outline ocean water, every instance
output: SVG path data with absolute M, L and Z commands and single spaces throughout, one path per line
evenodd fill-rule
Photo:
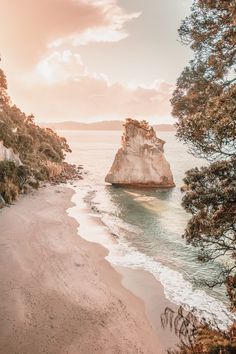
M 73 152 L 68 158 L 69 162 L 83 165 L 85 171 L 84 180 L 73 186 L 76 192 L 74 200 L 77 204 L 82 203 L 92 214 L 100 219 L 104 228 L 112 234 L 115 242 L 106 241 L 102 235 L 102 231 L 93 233 L 91 241 L 104 244 L 110 250 L 107 258 L 110 264 L 145 270 L 151 273 L 163 285 L 166 297 L 175 304 L 182 305 L 187 309 L 195 308 L 200 316 L 212 321 L 217 321 L 218 325 L 223 328 L 231 323 L 232 317 L 227 308 L 227 299 L 224 287 L 209 288 L 199 284 L 199 280 L 208 280 L 217 275 L 222 268 L 220 261 L 204 264 L 197 260 L 197 250 L 183 240 L 182 235 L 189 218 L 181 205 L 182 194 L 180 188 L 183 184 L 184 172 L 192 167 L 204 165 L 204 161 L 195 158 L 187 152 L 187 148 L 175 138 L 174 132 L 159 132 L 157 136 L 166 141 L 165 150 L 165 156 L 170 163 L 176 185 L 172 190 L 155 190 L 118 188 L 108 185 L 104 181 L 105 176 L 108 172 L 120 143 L 121 132 L 103 131 L 60 131 L 59 133 L 67 138 Z

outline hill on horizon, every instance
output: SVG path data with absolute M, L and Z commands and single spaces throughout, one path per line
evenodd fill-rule
M 39 125 L 42 127 L 54 129 L 59 130 L 104 130 L 119 131 L 123 129 L 123 121 L 117 120 L 113 120 L 115 121 L 102 121 L 98 122 L 86 123 L 71 121 L 60 122 L 50 123 L 40 123 Z M 174 125 L 170 124 L 155 124 L 157 125 L 153 125 L 154 129 L 160 131 L 174 131 L 176 130 Z

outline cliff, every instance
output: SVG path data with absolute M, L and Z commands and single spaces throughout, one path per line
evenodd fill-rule
M 165 160 L 163 145 L 164 147 L 165 142 L 157 137 L 153 128 L 145 121 L 139 121 L 128 118 L 124 124 L 124 133 L 122 137 L 122 144 L 116 155 L 112 166 L 105 179 L 106 182 L 116 185 L 127 185 L 141 187 L 155 187 L 166 188 L 175 187 L 172 174 L 169 163 Z

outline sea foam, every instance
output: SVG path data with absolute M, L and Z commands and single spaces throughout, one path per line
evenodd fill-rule
M 177 305 L 182 305 L 186 310 L 195 309 L 198 316 L 205 319 L 210 322 L 216 322 L 220 329 L 225 329 L 235 321 L 236 317 L 229 311 L 224 303 L 207 294 L 204 290 L 199 289 L 195 289 L 191 283 L 185 279 L 181 273 L 162 264 L 159 260 L 145 254 L 136 249 L 125 239 L 125 234 L 129 233 L 138 234 L 140 230 L 136 227 L 125 222 L 118 217 L 114 217 L 103 210 L 99 210 L 98 198 L 94 198 L 94 204 L 92 198 L 88 198 L 88 194 L 95 196 L 89 185 L 78 188 L 73 188 L 76 193 L 71 200 L 76 203 L 75 207 L 69 209 L 68 213 L 80 222 L 80 216 L 76 212 L 76 208 L 83 203 L 92 210 L 94 210 L 93 206 L 96 205 L 96 212 L 100 213 L 101 224 L 97 234 L 101 235 L 103 227 L 106 234 L 109 229 L 109 233 L 115 237 L 115 242 L 107 242 L 103 239 L 94 237 L 88 241 L 101 243 L 107 248 L 109 252 L 106 258 L 111 264 L 115 266 L 128 267 L 134 269 L 141 269 L 149 272 L 163 285 L 166 298 Z M 84 234 L 79 235 L 87 239 Z

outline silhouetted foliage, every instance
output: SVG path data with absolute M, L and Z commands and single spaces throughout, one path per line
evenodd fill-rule
M 164 313 L 162 314 L 161 319 L 162 327 L 165 328 L 168 326 L 173 330 L 180 340 L 180 344 L 178 345 L 178 349 L 168 350 L 168 354 L 230 354 L 236 352 L 236 327 L 233 325 L 228 331 L 224 331 L 219 328 L 216 323 L 208 324 L 204 318 L 200 322 L 197 318 L 195 310 L 186 311 L 180 306 L 176 314 L 171 308 L 166 308 Z

